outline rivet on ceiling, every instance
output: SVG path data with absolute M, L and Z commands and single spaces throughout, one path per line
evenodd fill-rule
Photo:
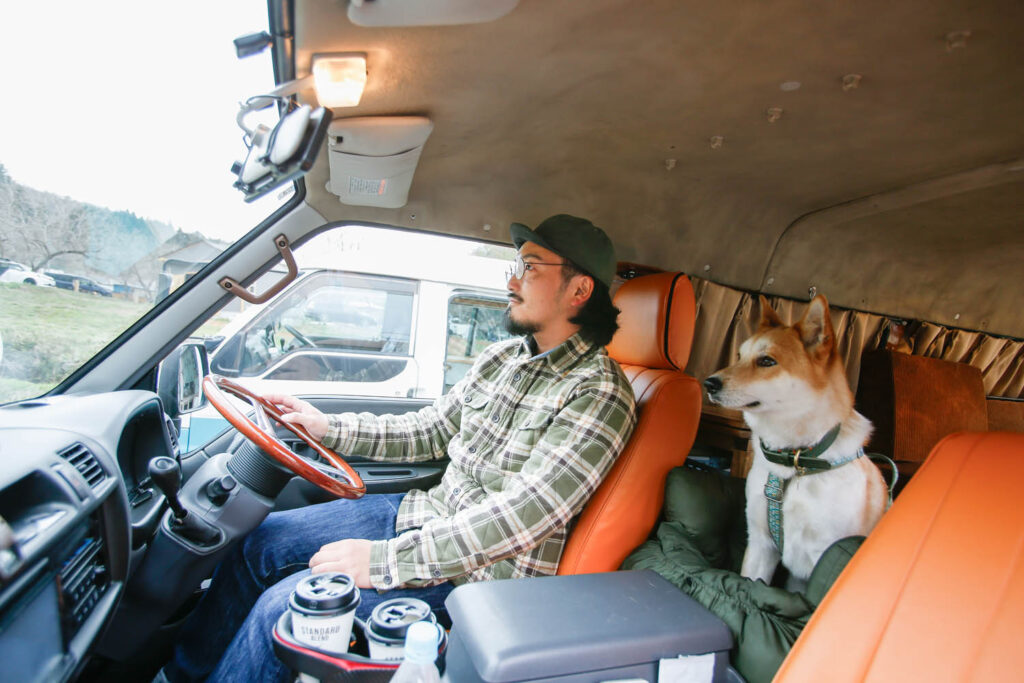
M 858 88 L 863 76 L 859 74 L 851 73 L 843 76 L 842 79 L 842 89 L 844 92 Z
M 673 170 L 676 166 L 677 160 L 673 158 L 670 158 L 665 160 L 664 164 L 667 171 Z
M 809 299 L 813 299 L 816 295 L 817 294 L 817 290 L 816 286 L 813 286 L 813 285 L 809 287 L 808 292 L 808 297 Z
M 798 90 L 802 86 L 801 82 L 797 81 L 787 81 L 780 84 L 780 90 L 787 92 Z
M 955 49 L 966 47 L 967 41 L 971 34 L 971 30 L 958 30 L 947 33 L 945 37 L 947 52 L 951 52 Z
M 482 228 L 485 232 L 489 232 L 492 228 L 491 224 L 484 224 L 482 227 Z
M 703 268 L 704 272 L 708 272 L 711 270 L 711 266 L 710 264 L 706 264 Z
M 767 119 L 769 123 L 774 123 L 780 119 L 783 113 L 783 109 L 779 107 L 771 107 L 766 110 Z
M 724 142 L 724 137 L 719 135 L 715 135 L 710 138 L 710 145 L 712 149 L 717 149 L 721 148 Z
M 766 280 L 766 285 L 770 286 L 771 285 L 774 283 L 774 279 L 775 278 L 771 277 Z

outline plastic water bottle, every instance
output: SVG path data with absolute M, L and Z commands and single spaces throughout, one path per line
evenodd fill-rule
M 406 635 L 404 654 L 404 659 L 392 678 L 390 683 L 440 683 L 440 676 L 435 664 L 439 639 L 438 627 L 430 622 L 418 622 L 410 625 Z

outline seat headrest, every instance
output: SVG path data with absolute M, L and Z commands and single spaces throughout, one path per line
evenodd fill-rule
M 942 437 L 957 431 L 984 431 L 989 428 L 982 373 L 978 368 L 967 364 L 885 350 L 863 353 L 855 408 L 873 423 L 874 431 L 866 448 L 889 455 L 900 464 L 901 478 L 911 475 Z
M 687 364 L 693 338 L 695 319 L 695 300 L 692 285 L 684 273 L 658 273 L 634 278 L 623 283 L 614 296 L 614 305 L 620 309 L 618 330 L 607 348 L 609 355 L 621 364 L 642 366 L 654 369 L 684 369 Z

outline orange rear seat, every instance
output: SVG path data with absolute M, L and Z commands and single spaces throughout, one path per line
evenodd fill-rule
M 777 674 L 776 681 L 920 681 L 1021 680 L 1024 665 L 1024 433 L 957 433 L 942 440 L 838 579 L 803 632 Z

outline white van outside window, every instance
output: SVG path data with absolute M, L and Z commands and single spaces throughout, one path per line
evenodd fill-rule
M 456 383 L 463 378 L 480 352 L 494 342 L 507 338 L 508 334 L 504 327 L 504 313 L 507 307 L 507 298 L 500 298 L 477 293 L 460 293 L 450 298 L 448 309 L 448 329 L 445 356 L 445 371 L 443 391 L 446 393 Z
M 482 350 L 492 343 L 511 337 L 502 324 L 506 307 L 505 268 L 514 255 L 513 248 L 391 229 L 349 226 L 327 230 L 293 250 L 301 275 L 267 304 L 251 305 L 233 299 L 199 331 L 210 351 L 210 371 L 230 378 L 257 393 L 423 399 L 436 399 L 463 377 Z M 181 444 L 183 452 L 200 447 L 229 426 L 217 411 L 209 406 L 183 418 Z M 272 270 L 249 288 L 258 294 L 280 279 L 282 272 Z
M 218 374 L 233 378 L 255 377 L 268 380 L 310 382 L 372 383 L 375 395 L 408 395 L 409 391 L 398 391 L 409 383 L 414 390 L 416 375 L 413 356 L 414 306 L 419 287 L 417 281 L 332 271 L 316 271 L 302 277 L 289 293 L 256 315 L 219 345 L 211 361 L 211 369 Z M 363 393 L 359 387 L 335 387 L 345 392 Z

